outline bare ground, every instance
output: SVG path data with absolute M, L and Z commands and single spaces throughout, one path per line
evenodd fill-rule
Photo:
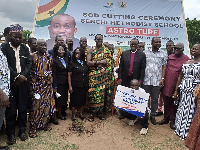
M 136 122 L 134 126 L 128 126 L 128 119 L 119 120 L 117 115 L 111 116 L 109 113 L 106 120 L 102 121 L 96 118 L 94 122 L 89 122 L 86 120 L 83 122 L 79 121 L 83 126 L 81 127 L 82 133 L 76 132 L 78 131 L 73 131 L 72 124 L 70 117 L 70 112 L 68 109 L 68 118 L 64 121 L 59 119 L 59 125 L 51 125 L 53 130 L 46 132 L 42 131 L 38 131 L 38 137 L 34 138 L 29 138 L 27 141 L 23 142 L 17 137 L 17 144 L 10 146 L 10 150 L 17 150 L 21 149 L 28 150 L 65 150 L 69 149 L 76 150 L 76 149 L 83 150 L 187 150 L 183 142 L 178 136 L 174 134 L 174 131 L 170 129 L 169 124 L 160 126 L 158 125 L 152 125 L 149 120 L 149 129 L 147 135 L 140 135 L 140 131 L 141 127 L 140 122 Z M 0 145 L 6 145 L 6 135 L 0 135 Z M 156 117 L 157 121 L 161 120 L 163 116 Z

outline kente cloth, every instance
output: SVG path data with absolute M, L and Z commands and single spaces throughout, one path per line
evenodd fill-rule
M 112 56 L 111 59 L 111 65 L 107 67 L 109 68 L 108 71 L 109 69 L 108 81 L 109 79 L 108 86 L 105 91 L 106 92 L 105 95 L 106 95 L 105 98 L 105 105 L 107 110 L 111 109 L 112 107 L 113 96 L 114 90 L 114 79 L 115 81 L 114 72 L 114 65 L 115 61 L 114 60 Z
M 44 56 L 38 57 L 38 59 L 33 61 L 31 73 L 30 77 L 31 89 L 32 95 L 33 93 L 32 100 L 32 107 L 31 118 L 30 116 L 31 122 L 30 120 L 31 127 L 38 128 L 43 128 L 46 123 L 47 125 L 50 115 L 52 115 L 55 111 L 55 102 L 53 94 L 52 79 L 52 65 L 53 61 L 49 54 L 44 54 Z
M 86 46 L 85 53 L 85 61 L 87 61 L 87 56 L 88 48 Z
M 89 87 L 88 91 L 89 95 L 89 99 L 90 109 L 95 112 L 98 111 L 102 110 L 104 106 L 105 96 L 106 92 L 105 94 L 106 89 L 110 86 L 109 81 L 113 80 L 114 83 L 114 77 L 113 79 L 111 78 L 112 68 L 112 62 L 111 58 L 112 58 L 111 54 L 108 48 L 106 48 L 103 44 L 102 47 L 100 47 L 97 51 L 93 46 L 92 59 L 93 62 L 98 61 L 105 59 L 107 60 L 107 65 L 105 66 L 100 65 L 96 66 L 91 66 L 89 69 Z M 109 94 L 110 93 L 106 94 L 109 95 Z

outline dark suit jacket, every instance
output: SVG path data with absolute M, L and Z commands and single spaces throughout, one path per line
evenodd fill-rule
M 72 72 L 71 81 L 72 87 L 84 87 L 84 85 L 87 89 L 88 85 L 88 68 L 86 64 L 86 61 L 83 66 L 80 63 L 76 62 L 75 63 L 71 61 L 69 65 L 69 72 Z
M 53 58 L 54 56 L 54 54 L 53 49 L 49 49 L 51 50 L 48 50 L 48 54 L 50 54 Z
M 20 48 L 19 53 L 20 60 L 21 72 L 19 73 L 17 73 L 16 64 L 15 52 L 14 52 L 13 48 L 11 48 L 9 43 L 4 43 L 0 46 L 2 47 L 2 51 L 7 58 L 8 64 L 10 71 L 10 81 L 13 82 L 14 82 L 15 78 L 20 74 L 20 75 L 24 75 L 28 80 L 29 78 L 29 76 L 32 65 L 32 59 L 29 52 L 29 48 L 25 45 L 24 44 L 20 44 Z
M 53 59 L 53 87 L 57 87 L 57 84 L 65 84 L 67 83 L 68 85 L 68 79 L 67 81 L 68 77 L 68 60 L 66 56 L 64 59 L 66 64 L 66 68 L 64 67 L 62 63 L 59 59 L 60 58 L 56 57 Z
M 9 43 L 4 43 L 0 46 L 2 47 L 2 51 L 7 58 L 8 64 L 10 71 L 10 89 L 11 91 L 9 99 L 10 103 L 10 105 L 6 110 L 6 115 L 7 117 L 12 116 L 16 114 L 16 112 L 17 108 L 19 112 L 23 112 L 27 110 L 28 100 L 29 86 L 30 88 L 29 79 L 30 72 L 32 65 L 32 60 L 29 52 L 29 48 L 25 45 L 24 44 L 20 44 L 19 57 L 20 61 L 21 71 L 20 73 L 17 73 L 16 64 L 15 52 L 14 52 L 13 48 L 11 48 Z M 22 83 L 18 86 L 17 87 L 13 86 L 13 83 L 15 80 L 19 75 L 22 75 L 26 77 L 27 79 L 28 80 Z
M 140 51 L 136 51 L 136 52 L 133 64 L 133 70 L 132 70 L 133 72 L 132 79 L 135 79 L 143 81 L 144 79 L 146 64 L 146 57 L 145 53 Z M 122 52 L 120 60 L 119 68 L 118 79 L 122 79 L 122 85 L 125 86 L 127 81 L 128 74 L 130 65 L 130 61 L 131 51 L 129 50 Z

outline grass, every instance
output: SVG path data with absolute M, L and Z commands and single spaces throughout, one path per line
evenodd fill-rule
M 171 138 L 171 137 L 162 138 L 162 140 L 155 138 L 159 138 L 157 136 L 156 137 L 154 132 L 154 136 L 152 133 L 148 133 L 147 135 L 142 136 L 138 134 L 139 135 L 132 133 L 132 137 L 134 137 L 130 140 L 133 142 L 133 147 L 139 150 L 182 150 L 186 149 L 185 145 L 184 145 L 183 141 L 176 137 Z
M 62 138 L 58 137 L 57 137 L 53 134 L 51 132 L 47 132 L 41 131 L 42 132 L 38 132 L 38 137 L 36 138 L 30 138 L 26 141 L 25 142 L 21 142 L 12 146 L 10 146 L 10 149 L 15 150 L 23 149 L 24 150 L 28 149 L 31 150 L 44 150 L 42 149 L 51 150 L 75 150 L 79 149 L 79 146 L 75 144 L 70 143 L 67 141 L 62 140 Z

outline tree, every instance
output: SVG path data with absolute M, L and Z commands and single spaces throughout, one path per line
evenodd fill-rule
M 28 30 L 23 30 L 22 36 L 23 40 L 28 40 L 29 39 L 32 32 Z
M 200 20 L 196 20 L 196 18 L 192 19 L 194 20 L 189 20 L 189 18 L 187 18 L 186 21 L 187 32 L 188 34 L 189 46 L 191 47 L 195 44 L 200 42 Z

